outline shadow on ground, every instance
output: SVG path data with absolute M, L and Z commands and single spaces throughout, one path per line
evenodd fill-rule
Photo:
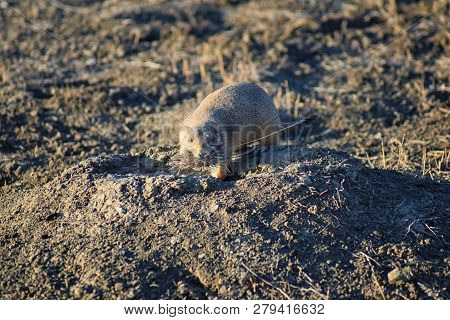
M 345 154 L 325 149 L 307 149 L 295 146 L 279 146 L 269 150 L 260 150 L 257 164 L 233 180 L 219 181 L 195 171 L 179 174 L 170 164 L 176 150 L 173 146 L 153 148 L 136 155 L 121 155 L 93 158 L 67 170 L 51 182 L 22 196 L 3 219 L 8 222 L 2 225 L 0 257 L 4 263 L 0 276 L 1 282 L 0 293 L 3 298 L 143 298 L 149 299 L 172 298 L 383 298 L 448 298 L 447 288 L 449 225 L 448 217 L 449 185 L 416 178 L 396 172 L 370 169 Z

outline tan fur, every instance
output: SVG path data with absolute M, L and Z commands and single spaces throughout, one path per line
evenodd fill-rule
M 220 147 L 222 151 L 223 157 L 216 167 L 212 169 L 211 175 L 222 179 L 229 175 L 227 165 L 232 153 L 243 148 L 243 144 L 270 134 L 281 128 L 280 118 L 271 98 L 264 90 L 255 84 L 247 83 L 238 83 L 225 86 L 208 95 L 201 103 L 197 109 L 184 120 L 180 135 L 180 152 L 191 152 L 195 157 L 200 157 L 202 153 L 210 154 L 212 149 L 217 151 L 217 147 L 212 146 L 200 132 L 207 128 L 213 128 L 220 133 Z M 261 145 L 271 145 L 278 142 L 278 135 L 274 135 L 260 141 Z

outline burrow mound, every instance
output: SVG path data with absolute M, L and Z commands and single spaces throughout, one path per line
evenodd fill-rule
M 92 158 L 68 169 L 51 182 L 27 194 L 9 209 L 2 226 L 0 255 L 4 265 L 0 271 L 0 297 L 5 298 L 249 298 L 448 298 L 448 222 L 449 185 L 418 179 L 401 173 L 370 169 L 345 154 L 329 150 L 306 149 L 295 146 L 282 146 L 261 152 L 253 169 L 229 181 L 220 181 L 198 172 L 181 173 L 169 165 L 177 150 L 173 146 L 148 149 L 145 153 Z

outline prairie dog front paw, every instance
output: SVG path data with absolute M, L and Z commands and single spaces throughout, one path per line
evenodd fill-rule
M 226 178 L 228 174 L 228 170 L 226 166 L 222 164 L 221 164 L 211 168 L 211 176 L 218 179 L 224 179 Z

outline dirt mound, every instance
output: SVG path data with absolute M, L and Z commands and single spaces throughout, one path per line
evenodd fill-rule
M 169 164 L 176 151 L 174 147 L 164 146 L 133 155 L 127 154 L 93 158 L 66 170 L 52 181 L 25 194 L 9 206 L 0 227 L 0 259 L 3 263 L 0 273 L 0 297 L 5 298 L 344 298 L 448 298 L 448 222 L 449 185 L 416 178 L 396 172 L 370 169 L 343 153 L 322 149 L 304 149 L 294 146 L 279 146 L 272 150 L 262 150 L 252 170 L 228 181 L 216 180 L 200 173 L 180 174 Z

